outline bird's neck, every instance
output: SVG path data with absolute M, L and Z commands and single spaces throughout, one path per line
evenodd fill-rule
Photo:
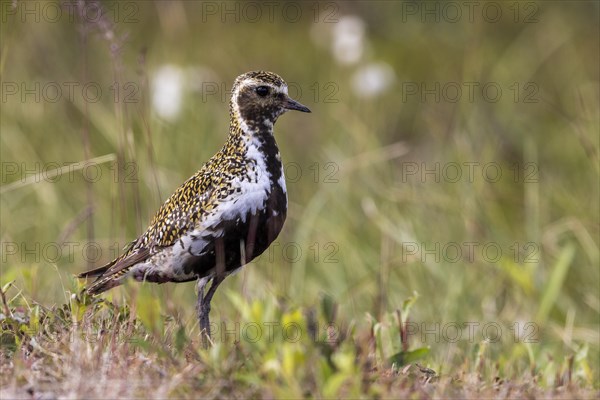
M 255 147 L 264 157 L 267 163 L 275 162 L 280 159 L 279 152 L 273 132 L 273 123 L 267 120 L 258 122 L 249 122 L 243 119 L 236 110 L 230 113 L 230 129 L 229 136 L 224 147 L 224 151 L 231 154 L 236 153 L 248 153 L 250 147 Z

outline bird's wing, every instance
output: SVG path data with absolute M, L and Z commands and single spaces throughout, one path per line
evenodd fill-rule
M 181 185 L 164 203 L 157 212 L 145 233 L 132 243 L 124 254 L 102 267 L 82 273 L 77 277 L 84 278 L 90 276 L 99 276 L 86 290 L 90 294 L 97 294 L 118 285 L 121 277 L 137 264 L 144 261 L 164 248 L 174 245 L 183 234 L 194 228 L 202 216 L 205 204 L 210 201 L 213 193 L 213 180 L 205 167 Z

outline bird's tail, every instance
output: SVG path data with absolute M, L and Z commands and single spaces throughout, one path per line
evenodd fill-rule
M 100 277 L 84 290 L 87 294 L 93 296 L 99 294 L 122 284 L 124 280 L 114 275 L 110 275 L 105 277 Z
M 119 271 L 115 273 L 110 273 L 109 270 L 115 263 L 118 259 L 107 264 L 97 268 L 83 272 L 77 275 L 77 278 L 83 279 L 91 277 L 96 277 L 98 278 L 83 290 L 89 295 L 97 295 L 114 287 L 119 286 L 122 282 L 122 275 L 127 271 Z
M 77 276 L 80 278 L 84 278 L 96 276 L 98 277 L 93 283 L 84 290 L 88 295 L 95 295 L 120 285 L 131 270 L 133 266 L 147 259 L 150 255 L 150 251 L 147 247 L 132 252 L 128 252 L 104 266 L 88 271 L 82 273 Z

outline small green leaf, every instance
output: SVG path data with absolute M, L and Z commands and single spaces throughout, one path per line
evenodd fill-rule
M 12 280 L 10 281 L 3 286 L 1 290 L 2 290 L 3 293 L 6 293 L 11 285 L 13 284 L 14 280 Z
M 562 286 L 568 270 L 575 256 L 575 247 L 571 242 L 561 250 L 559 257 L 554 266 L 542 297 L 537 315 L 537 320 L 541 323 L 545 322 L 548 316 L 560 294 Z
M 419 296 L 418 292 L 414 291 L 412 296 L 406 299 L 402 304 L 401 311 L 402 309 L 402 324 L 404 325 L 408 319 L 409 314 L 412 306 L 415 303 Z
M 400 366 L 409 364 L 421 359 L 428 355 L 430 351 L 430 347 L 422 347 L 410 351 L 404 352 L 400 352 L 395 354 L 388 359 L 388 362 L 393 365 L 394 364 Z
M 178 353 L 181 353 L 188 340 L 185 332 L 185 328 L 184 326 L 180 326 L 176 333 L 175 338 L 175 347 Z
M 326 293 L 322 293 L 321 304 L 322 311 L 324 316 L 325 316 L 326 320 L 330 324 L 334 322 L 337 309 L 337 305 L 333 297 Z

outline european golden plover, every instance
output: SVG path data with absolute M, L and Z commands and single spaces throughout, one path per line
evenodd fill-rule
M 104 266 L 80 274 L 79 278 L 98 277 L 85 289 L 88 294 L 95 295 L 119 285 L 128 277 L 141 281 L 160 283 L 198 280 L 198 293 L 197 310 L 203 342 L 206 346 L 210 337 L 209 326 L 210 302 L 217 288 L 225 277 L 264 252 L 281 231 L 287 213 L 287 194 L 282 162 L 272 127 L 279 116 L 289 110 L 311 112 L 308 108 L 289 97 L 287 85 L 282 78 L 271 72 L 255 71 L 243 74 L 235 80 L 230 101 L 230 131 L 225 145 L 195 174 L 181 185 L 160 208 L 143 234 L 131 243 L 122 255 Z M 210 281 L 210 288 L 205 289 Z

